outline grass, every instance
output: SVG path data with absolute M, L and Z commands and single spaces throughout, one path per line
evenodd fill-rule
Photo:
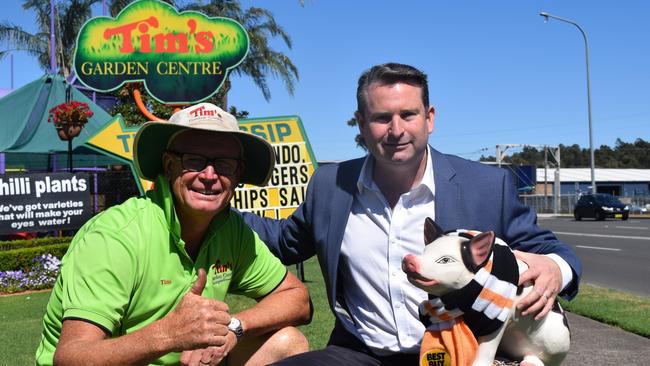
M 33 365 L 35 350 L 40 340 L 41 322 L 50 293 L 49 291 L 28 294 L 0 297 L 0 366 L 9 365 Z M 639 297 L 619 291 L 583 284 L 578 296 L 571 302 L 563 302 L 563 306 L 570 311 L 617 327 L 650 338 L 650 298 Z M 325 346 L 334 323 L 334 319 L 329 309 L 323 281 L 317 260 L 313 258 L 306 262 L 304 266 L 306 284 L 310 291 L 314 304 L 314 315 L 312 323 L 300 328 L 309 340 L 311 349 L 319 349 Z M 253 304 L 253 300 L 237 296 L 229 296 L 225 299 L 233 312 L 237 311 Z M 291 269 L 295 274 L 295 269 L 292 265 Z
M 36 292 L 28 294 L 0 297 L 0 365 L 4 366 L 15 365 L 33 365 L 35 352 L 40 340 L 40 335 L 42 330 L 41 323 L 50 294 L 50 290 L 45 292 Z
M 581 284 L 578 296 L 570 302 L 562 301 L 561 302 L 565 309 L 571 312 L 608 324 L 621 328 L 625 330 L 645 337 L 650 339 L 650 299 L 611 289 L 590 285 Z
M 42 329 L 41 323 L 51 291 L 0 297 L 0 366 L 11 366 L 34 365 L 34 355 L 39 342 Z M 334 324 L 334 318 L 329 309 L 325 288 L 318 261 L 314 258 L 304 263 L 305 283 L 309 289 L 314 305 L 314 313 L 312 323 L 300 328 L 310 341 L 310 348 L 315 349 L 324 348 Z M 233 313 L 255 304 L 254 300 L 239 296 L 229 296 L 225 299 Z M 290 270 L 295 274 L 295 266 L 291 266 Z

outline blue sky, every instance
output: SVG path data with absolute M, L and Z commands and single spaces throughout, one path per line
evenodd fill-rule
M 317 160 L 341 160 L 362 156 L 352 140 L 357 131 L 345 124 L 356 108 L 355 96 L 357 80 L 362 71 L 375 64 L 394 61 L 414 65 L 429 75 L 431 104 L 436 108 L 435 128 L 429 142 L 439 150 L 472 159 L 485 155 L 494 155 L 496 144 L 579 145 L 588 148 L 588 127 L 584 46 L 582 37 L 575 26 L 553 20 L 546 23 L 537 13 L 544 11 L 576 21 L 586 30 L 589 39 L 594 143 L 595 147 L 605 144 L 613 146 L 617 137 L 629 142 L 637 138 L 650 139 L 650 21 L 650 1 L 452 1 L 432 0 L 370 1 L 306 0 L 302 7 L 298 0 L 244 0 L 242 5 L 268 8 L 293 39 L 293 49 L 288 49 L 278 41 L 274 43 L 276 48 L 286 53 L 299 69 L 300 78 L 293 96 L 288 94 L 280 80 L 271 79 L 272 98 L 268 103 L 250 79 L 234 77 L 229 102 L 257 117 L 297 115 L 302 119 Z M 44 73 L 28 55 L 17 51 L 14 56 L 14 87 L 20 87 Z M 34 31 L 34 14 L 21 9 L 22 0 L 5 0 L 1 18 Z M 0 60 L 0 88 L 10 88 L 10 58 Z

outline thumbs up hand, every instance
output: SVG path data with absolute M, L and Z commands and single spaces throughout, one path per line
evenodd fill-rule
M 228 312 L 228 306 L 221 301 L 205 298 L 201 296 L 207 281 L 206 271 L 202 268 L 198 272 L 198 277 L 187 293 L 183 297 L 174 310 L 161 320 L 163 328 L 173 345 L 172 349 L 177 352 L 212 346 L 222 346 L 226 341 L 226 337 L 231 316 Z
M 190 292 L 195 295 L 201 296 L 207 282 L 207 275 L 204 269 L 203 268 L 199 268 L 198 273 L 198 277 L 196 281 L 194 282 L 189 291 Z

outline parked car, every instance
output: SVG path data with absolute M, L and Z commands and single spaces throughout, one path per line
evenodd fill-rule
M 578 221 L 584 218 L 594 218 L 597 220 L 603 220 L 606 218 L 613 218 L 627 220 L 629 215 L 629 207 L 621 202 L 615 197 L 609 194 L 588 194 L 580 196 L 580 197 L 574 209 L 574 218 Z

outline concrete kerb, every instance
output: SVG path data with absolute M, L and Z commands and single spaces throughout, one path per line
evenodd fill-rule
M 571 347 L 568 355 L 562 364 L 574 366 L 581 365 L 650 365 L 650 339 L 599 322 L 582 316 L 567 312 L 568 321 L 571 332 Z

